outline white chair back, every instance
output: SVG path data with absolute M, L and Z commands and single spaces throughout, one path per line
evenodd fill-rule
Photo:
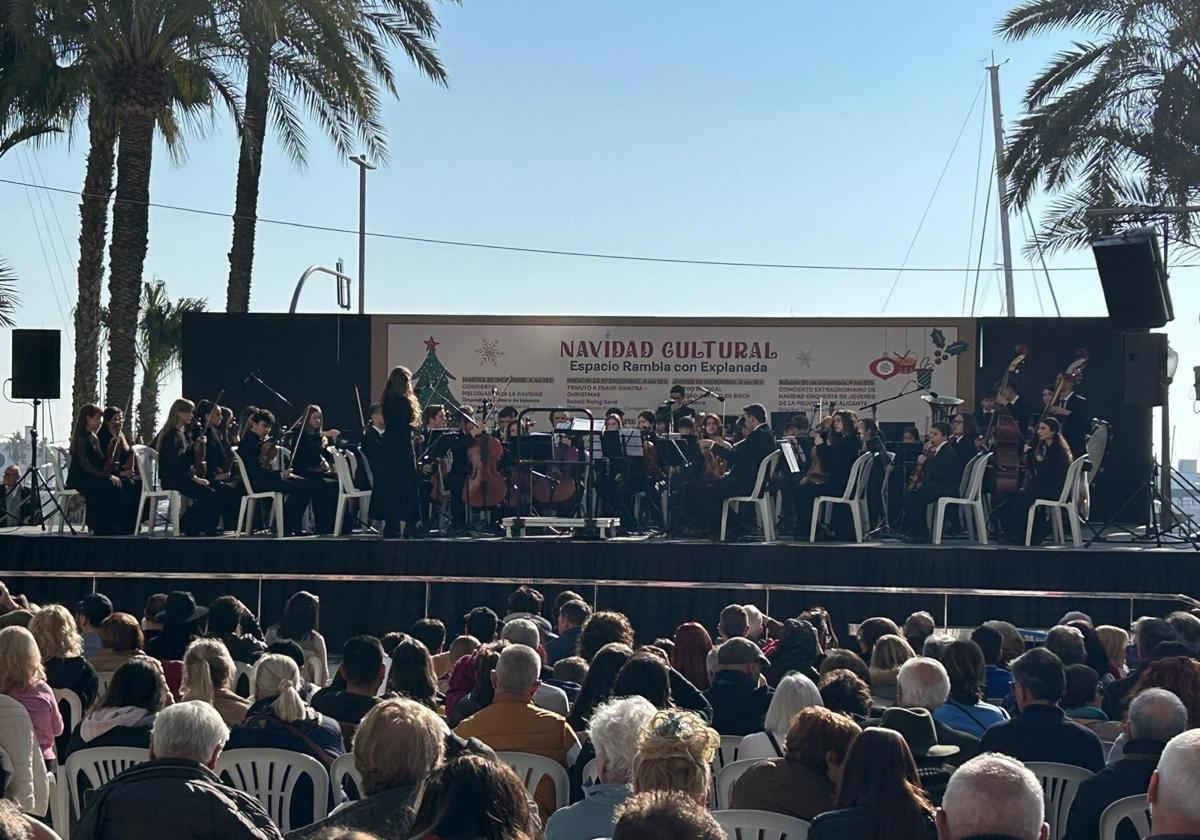
M 362 776 L 355 765 L 353 752 L 348 752 L 336 758 L 331 766 L 330 775 L 335 802 L 340 803 L 357 800 L 362 797 Z M 352 782 L 351 786 L 347 786 L 347 782 Z
M 331 447 L 328 451 L 332 454 L 336 473 L 341 491 L 344 493 L 354 493 L 357 489 L 354 485 L 352 473 L 347 456 L 347 454 Z
M 1080 784 L 1094 775 L 1090 770 L 1070 765 L 1047 762 L 1027 762 L 1025 766 L 1038 778 L 1043 788 L 1045 804 L 1045 819 L 1049 826 L 1049 840 L 1060 840 L 1066 833 L 1068 815 Z
M 592 758 L 585 766 L 582 772 L 582 784 L 584 788 L 600 782 L 598 770 L 598 759 Z
M 1100 840 L 1116 840 L 1119 827 L 1124 820 L 1130 820 L 1139 838 L 1147 838 L 1151 831 L 1150 808 L 1146 795 L 1142 794 L 1120 799 L 1108 806 L 1101 814 L 1099 829 Z
M 61 492 L 66 490 L 63 468 L 63 460 L 67 458 L 67 451 L 58 447 L 51 447 L 50 450 L 53 455 L 50 462 L 55 492 Z
M 232 690 L 240 696 L 244 698 L 252 698 L 254 693 L 254 669 L 253 665 L 242 662 L 234 662 L 235 669 L 232 684 Z M 245 679 L 246 689 L 242 691 L 242 684 L 243 678 Z
M 756 499 L 762 495 L 771 475 L 774 473 L 778 462 L 781 457 L 781 452 L 776 450 L 763 460 L 760 464 L 755 483 L 754 488 L 749 495 Z
M 69 791 L 72 813 L 78 818 L 82 811 L 79 779 L 80 773 L 86 778 L 92 790 L 98 790 L 115 776 L 134 765 L 147 762 L 149 758 L 149 751 L 143 748 L 125 747 L 100 747 L 74 751 L 68 756 L 65 767 L 65 782 Z
M 972 501 L 980 500 L 987 466 L 992 456 L 991 451 L 977 455 L 970 463 L 971 467 L 967 481 L 966 489 L 963 497 Z
M 73 732 L 80 724 L 83 714 L 83 707 L 82 700 L 76 692 L 70 689 L 52 689 L 57 704 L 61 708 L 65 702 L 69 713 L 63 716 L 65 723 L 64 732 Z
M 48 839 L 46 840 L 63 840 L 62 836 L 55 831 L 40 820 L 32 816 L 26 815 L 25 819 L 43 834 L 39 835 Z
M 873 452 L 864 452 L 854 462 L 843 498 L 848 500 L 852 499 L 861 501 L 865 499 L 869 488 L 869 480 L 875 456 Z
M 539 782 L 545 777 L 549 777 L 553 783 L 555 790 L 556 808 L 566 807 L 569 799 L 569 779 L 565 768 L 557 762 L 543 756 L 519 752 L 497 752 L 498 758 L 514 770 L 531 796 L 535 795 Z
M 241 478 L 244 490 L 247 496 L 256 493 L 252 487 L 250 477 L 243 460 L 235 448 L 233 454 L 238 473 Z
M 1087 463 L 1088 459 L 1086 455 L 1081 455 L 1072 462 L 1068 469 L 1065 481 L 1058 500 L 1059 504 L 1064 504 L 1073 500 L 1079 488 L 1080 478 Z
M 374 484 L 373 471 L 369 460 L 365 452 L 360 449 L 357 455 L 362 464 L 366 474 L 368 486 L 373 489 Z
M 277 827 L 285 834 L 298 826 L 291 826 L 291 805 L 296 784 L 301 776 L 309 776 L 313 791 L 312 811 L 314 822 L 326 817 L 330 783 L 329 774 L 321 763 L 310 756 L 283 749 L 255 748 L 224 751 L 218 758 L 217 773 L 233 787 L 255 797 L 264 808 Z
M 729 840 L 807 840 L 809 823 L 800 819 L 772 812 L 753 810 L 716 810 L 711 813 Z
M 729 809 L 731 805 L 731 793 L 736 782 L 746 771 L 762 762 L 763 759 L 753 758 L 751 759 L 742 759 L 726 763 L 716 774 L 716 808 L 721 809 Z
M 713 768 L 715 773 L 727 765 L 734 763 L 738 758 L 738 753 L 742 740 L 742 736 L 734 736 L 722 735 L 720 738 L 720 744 L 713 760 Z
M 158 471 L 158 452 L 151 447 L 141 444 L 135 444 L 133 448 L 139 475 L 145 488 L 152 491 L 159 491 L 161 487 Z

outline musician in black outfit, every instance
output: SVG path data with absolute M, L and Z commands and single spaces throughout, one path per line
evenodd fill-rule
M 950 442 L 952 427 L 946 422 L 937 422 L 930 427 L 927 451 L 918 458 L 918 466 L 921 470 L 920 485 L 906 493 L 903 500 L 904 521 L 902 525 L 904 534 L 908 541 L 928 541 L 930 536 L 926 517 L 928 506 L 940 498 L 957 495 L 962 472 L 962 466 L 957 452 Z
M 220 513 L 225 530 L 231 529 L 235 526 L 242 493 L 240 482 L 232 475 L 232 454 L 224 437 L 222 408 L 209 400 L 201 400 L 197 406 L 196 423 L 197 433 L 205 437 L 205 456 L 206 478 L 217 495 Z
M 853 465 L 861 453 L 862 445 L 854 415 L 848 411 L 839 411 L 833 414 L 828 430 L 823 431 L 819 428 L 815 433 L 808 461 L 809 465 L 806 475 L 790 490 L 784 492 L 784 508 L 790 512 L 789 518 L 790 526 L 798 536 L 807 537 L 811 532 L 813 506 L 818 496 L 840 496 L 845 492 Z
M 102 422 L 101 407 L 88 403 L 81 408 L 73 430 L 66 487 L 80 492 L 86 500 L 86 525 L 97 535 L 132 534 L 137 501 L 131 487 L 124 486 L 120 478 L 105 471 L 105 456 L 96 433 Z
M 386 428 L 380 403 L 373 403 L 368 410 L 368 425 L 364 428 L 359 449 L 360 456 L 358 474 L 355 478 L 356 486 L 360 489 L 371 489 L 372 485 L 369 475 L 373 478 L 375 469 L 382 466 L 383 457 L 382 448 L 383 434 Z M 370 471 L 368 476 L 368 464 Z
M 340 436 L 340 430 L 323 428 L 323 411 L 319 405 L 311 404 L 306 407 L 303 421 L 293 440 L 293 449 L 291 468 L 294 475 L 304 479 L 308 486 L 314 518 L 316 533 L 326 535 L 333 532 L 339 484 L 335 469 L 330 460 L 332 456 L 326 451 L 326 447 Z
M 960 413 L 953 416 L 951 420 L 952 434 L 950 440 L 950 444 L 957 453 L 962 470 L 965 471 L 968 464 L 980 451 L 979 442 L 979 431 L 974 414 Z
M 466 405 L 460 407 L 460 433 L 451 441 L 448 452 L 451 460 L 451 464 L 443 479 L 443 484 L 448 497 L 451 521 L 454 526 L 466 526 L 466 507 L 462 492 L 470 475 L 469 450 L 477 444 L 476 436 L 480 430 L 474 420 L 474 410 L 472 406 Z
M 690 406 L 685 404 L 686 391 L 682 385 L 673 385 L 669 392 L 672 427 L 677 432 L 679 421 L 684 417 L 690 417 L 695 418 L 696 414 L 695 410 Z
M 1091 419 L 1087 399 L 1074 391 L 1074 378 L 1067 374 L 1060 374 L 1058 380 L 1058 400 L 1048 408 L 1048 413 L 1057 419 L 1061 428 L 1061 433 L 1072 454 L 1082 454 L 1085 450 L 1087 437 L 1091 427 Z
M 745 406 L 742 410 L 742 419 L 747 435 L 735 444 L 725 440 L 708 439 L 700 441 L 700 449 L 709 449 L 715 455 L 727 463 L 729 472 L 706 489 L 702 496 L 701 502 L 705 511 L 705 519 L 711 530 L 719 530 L 722 504 L 724 500 L 733 497 L 750 495 L 754 488 L 762 461 L 778 449 L 773 433 L 768 423 L 764 405 L 756 403 Z M 735 520 L 735 533 L 740 524 Z
M 384 534 L 385 538 L 414 537 L 419 516 L 418 503 L 418 476 L 413 445 L 413 432 L 421 421 L 421 411 L 413 390 L 411 371 L 402 365 L 392 369 L 380 399 L 380 403 L 387 432 L 383 437 L 382 466 L 376 473 L 376 485 L 372 498 L 372 517 L 385 520 Z M 405 526 L 402 534 L 401 523 Z
M 196 452 L 188 433 L 191 428 L 195 413 L 195 405 L 189 400 L 180 398 L 172 404 L 164 426 L 155 437 L 154 446 L 158 454 L 158 469 L 161 486 L 165 489 L 176 491 L 190 499 L 191 503 L 182 514 L 180 525 L 184 535 L 216 534 L 220 508 L 218 496 L 206 478 L 195 474 Z
M 274 491 L 284 494 L 284 528 L 287 535 L 302 533 L 302 518 L 310 499 L 307 485 L 304 480 L 293 476 L 291 470 L 281 471 L 263 465 L 261 457 L 265 441 L 275 424 L 275 418 L 271 411 L 257 408 L 249 417 L 247 427 L 237 446 L 237 453 L 249 475 L 250 485 L 254 492 Z
M 1057 500 L 1061 495 L 1069 468 L 1074 459 L 1070 447 L 1062 433 L 1062 427 L 1054 417 L 1046 417 L 1036 428 L 1036 444 L 1026 457 L 1026 484 L 1006 503 L 1003 523 L 1003 533 L 1007 541 L 1016 544 L 1024 544 L 1029 510 L 1036 499 Z M 1034 524 L 1032 544 L 1036 545 L 1046 538 L 1049 528 L 1046 512 L 1042 511 Z

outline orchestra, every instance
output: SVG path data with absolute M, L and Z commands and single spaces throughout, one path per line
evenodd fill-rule
M 711 390 L 673 385 L 658 408 L 629 415 L 614 405 L 590 428 L 565 408 L 529 409 L 497 405 L 502 393 L 477 408 L 444 398 L 420 405 L 409 368 L 394 367 L 377 402 L 369 405 L 359 441 L 348 443 L 339 429 L 327 427 L 321 405 L 309 403 L 280 435 L 273 412 L 249 405 L 238 415 L 217 400 L 175 400 L 153 442 L 160 485 L 187 498 L 180 526 L 188 536 L 232 530 L 246 486 L 284 493 L 284 530 L 288 535 L 332 534 L 340 489 L 332 449 L 350 449 L 353 486 L 372 492 L 369 510 L 360 510 L 344 530 L 376 531 L 386 538 L 496 533 L 505 517 L 587 518 L 602 515 L 620 520 L 620 532 L 696 536 L 717 534 L 724 500 L 760 492 L 779 497 L 778 534 L 807 540 L 816 497 L 843 495 L 861 454 L 874 455 L 867 477 L 866 508 L 871 534 L 924 542 L 936 500 L 961 495 L 969 466 L 980 453 L 990 454 L 985 479 L 993 528 L 998 538 L 1023 541 L 1025 520 L 1034 500 L 1058 498 L 1075 453 L 1083 449 L 1088 431 L 1087 400 L 1076 391 L 1088 358 L 1085 350 L 1043 389 L 1040 406 L 1030 406 L 1016 385 L 1029 350 L 1021 346 L 999 381 L 981 393 L 976 405 L 934 416 L 924 436 L 916 425 L 876 423 L 876 419 L 820 401 L 808 412 L 774 416 L 783 434 L 775 435 L 766 406 L 750 403 L 732 423 L 722 414 L 692 408 L 703 396 L 725 399 Z M 97 534 L 130 533 L 141 485 L 136 457 L 122 430 L 124 411 L 90 405 L 82 409 L 73 430 L 68 485 L 87 498 L 87 525 Z M 819 539 L 848 538 L 846 510 L 836 508 L 817 529 Z M 753 531 L 754 518 L 733 512 L 727 529 L 736 535 Z M 787 452 L 759 487 L 760 467 L 775 452 Z M 534 432 L 537 411 L 548 420 L 548 433 Z M 884 426 L 901 440 L 887 440 Z M 1034 535 L 1047 533 L 1043 520 Z

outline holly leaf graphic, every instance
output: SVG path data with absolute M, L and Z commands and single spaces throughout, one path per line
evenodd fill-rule
M 945 337 L 942 331 L 935 327 L 930 334 L 930 339 L 937 348 L 945 348 L 946 344 Z
M 959 340 L 961 341 L 955 341 L 945 348 L 946 353 L 951 356 L 956 356 L 966 351 L 969 347 L 969 343 Z

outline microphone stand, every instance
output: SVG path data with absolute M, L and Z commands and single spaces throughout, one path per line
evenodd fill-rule
M 883 520 L 873 529 L 865 535 L 864 540 L 874 537 L 898 537 L 898 532 L 891 526 L 890 517 L 889 488 L 886 481 L 881 488 L 881 500 L 884 510 Z M 881 405 L 921 391 L 930 390 L 920 385 L 914 380 L 909 380 L 902 387 L 899 393 L 859 408 L 859 412 L 870 410 L 872 419 L 876 418 L 877 408 Z M 884 451 L 888 455 L 889 465 L 894 462 L 895 454 L 888 451 L 884 442 Z M 908 390 L 909 385 L 917 384 L 915 389 Z

